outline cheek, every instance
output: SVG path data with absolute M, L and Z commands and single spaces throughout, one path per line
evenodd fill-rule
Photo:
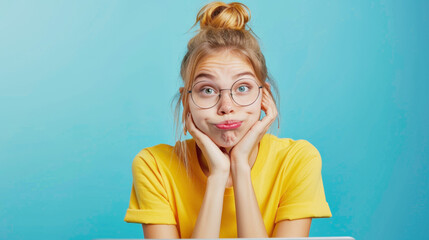
M 255 122 L 260 119 L 261 111 L 261 102 L 260 100 L 256 102 L 248 108 L 247 112 L 250 116 L 250 119 Z
M 209 114 L 205 114 L 204 111 L 192 109 L 190 109 L 193 121 L 196 127 L 200 130 L 204 132 L 206 132 L 207 127 L 206 123 L 207 117 L 205 117 Z

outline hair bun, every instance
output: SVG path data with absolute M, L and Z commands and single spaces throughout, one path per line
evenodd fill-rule
M 206 27 L 221 28 L 233 29 L 238 30 L 244 30 L 247 22 L 250 20 L 250 11 L 248 7 L 241 3 L 237 2 L 232 2 L 228 4 L 221 2 L 213 2 L 206 5 L 198 12 L 196 20 L 195 25 L 200 21 L 200 28 L 202 29 Z

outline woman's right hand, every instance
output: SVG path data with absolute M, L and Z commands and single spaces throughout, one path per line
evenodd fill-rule
M 185 124 L 188 131 L 192 136 L 201 150 L 204 156 L 207 161 L 207 164 L 209 168 L 209 176 L 221 176 L 227 178 L 229 177 L 230 169 L 230 159 L 228 153 L 223 151 L 205 134 L 196 127 L 193 121 L 192 116 L 189 112 L 186 119 Z

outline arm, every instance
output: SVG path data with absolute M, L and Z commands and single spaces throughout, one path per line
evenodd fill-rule
M 251 158 L 252 152 L 258 149 L 258 145 L 264 135 L 277 116 L 277 110 L 273 99 L 267 88 L 270 88 L 269 83 L 264 90 L 261 104 L 261 108 L 267 115 L 261 120 L 257 121 L 240 141 L 231 151 L 231 172 L 233 180 L 236 211 L 237 223 L 237 229 L 238 237 L 255 238 L 267 238 L 268 236 L 255 194 L 251 180 L 251 167 L 249 164 L 249 159 Z
M 230 168 L 230 161 L 228 155 L 220 150 L 218 146 L 207 136 L 198 129 L 197 129 L 192 120 L 192 116 L 188 114 L 186 125 L 189 132 L 194 138 L 197 144 L 208 161 L 209 171 L 209 175 L 207 179 L 207 183 L 204 197 L 194 229 L 193 228 L 192 238 L 219 238 L 219 236 L 221 221 L 225 188 L 229 176 Z
M 255 238 L 266 238 L 268 237 L 256 198 L 251 181 L 249 165 L 240 167 L 233 165 L 231 166 L 234 185 L 235 202 L 237 214 L 237 227 L 238 237 Z M 309 235 L 312 218 L 303 218 L 305 219 L 289 220 L 284 220 L 276 223 L 272 237 L 308 237 Z
M 142 224 L 144 236 L 145 239 L 176 239 L 180 238 L 178 232 L 176 225 L 171 225 L 151 224 Z
M 283 220 L 277 223 L 274 228 L 273 235 L 272 237 L 280 238 L 293 237 L 308 237 L 309 235 L 312 218 L 303 218 L 305 219 L 289 220 Z
M 249 164 L 236 164 L 231 163 L 231 171 L 233 180 L 234 188 L 235 201 L 237 222 L 237 232 L 239 238 L 268 238 L 268 236 L 260 211 L 256 198 L 250 176 L 251 171 Z
M 222 214 L 223 202 L 225 187 L 227 180 L 228 176 L 226 174 L 226 177 L 214 175 L 215 176 L 209 176 L 207 182 L 206 190 L 202 205 L 200 209 L 198 217 L 192 234 L 192 238 L 219 238 L 220 227 Z

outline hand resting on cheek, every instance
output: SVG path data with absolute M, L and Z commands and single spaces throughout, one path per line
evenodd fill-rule
M 278 114 L 276 106 L 274 101 L 272 97 L 266 88 L 263 88 L 263 94 L 261 108 L 265 113 L 264 118 L 255 122 L 255 123 L 238 143 L 234 146 L 230 152 L 230 156 L 233 164 L 242 164 L 247 163 L 251 153 L 254 148 L 258 145 L 262 138 L 266 133 L 271 125 L 276 119 Z M 269 88 L 270 86 L 267 82 L 266 86 Z
M 210 138 L 196 127 L 193 121 L 191 113 L 188 113 L 185 123 L 188 132 L 191 134 L 207 161 L 210 176 L 219 175 L 227 178 L 229 176 L 230 168 L 230 159 L 228 154 L 226 151 L 222 151 Z

